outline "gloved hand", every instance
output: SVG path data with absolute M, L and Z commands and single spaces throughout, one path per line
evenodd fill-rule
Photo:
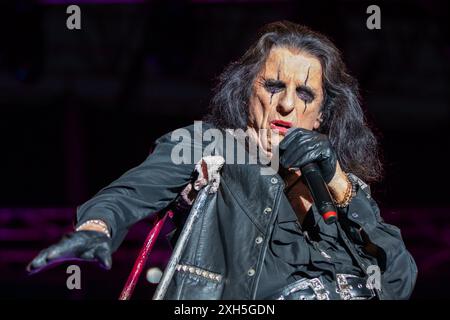
M 112 252 L 111 245 L 111 239 L 102 232 L 85 230 L 66 234 L 61 240 L 61 241 L 41 251 L 27 266 L 27 271 L 31 273 L 35 273 L 54 263 L 68 260 L 79 259 L 91 261 L 98 261 L 103 268 L 110 269 L 112 264 L 112 260 L 111 256 Z
M 323 177 L 326 183 L 329 183 L 332 179 L 336 171 L 337 161 L 337 156 L 327 136 L 318 132 L 300 128 L 289 129 L 287 136 L 279 143 L 280 155 L 280 162 L 281 166 L 287 169 L 292 168 L 300 168 L 305 165 L 314 162 L 319 166 Z

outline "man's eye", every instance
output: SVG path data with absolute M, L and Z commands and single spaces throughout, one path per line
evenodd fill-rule
M 307 103 L 309 103 L 313 101 L 314 100 L 314 96 L 312 94 L 302 90 L 298 91 L 297 90 L 297 94 L 300 99 Z
M 285 86 L 282 82 L 270 80 L 266 80 L 264 83 L 264 86 L 267 91 L 272 94 L 278 93 L 278 92 L 282 91 L 285 87 Z

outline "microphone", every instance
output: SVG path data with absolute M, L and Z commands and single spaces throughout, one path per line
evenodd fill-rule
M 336 208 L 333 201 L 327 185 L 324 180 L 317 164 L 315 163 L 310 163 L 305 165 L 300 168 L 301 173 L 305 180 L 312 196 L 315 204 L 325 223 L 330 224 L 334 223 L 337 219 L 337 213 Z

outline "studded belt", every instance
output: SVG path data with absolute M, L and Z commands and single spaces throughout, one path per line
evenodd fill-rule
M 375 291 L 367 285 L 366 278 L 356 276 L 347 274 L 336 274 L 336 281 L 328 281 L 323 279 L 323 277 L 309 279 L 303 278 L 283 288 L 267 298 L 270 300 L 368 300 L 376 297 Z

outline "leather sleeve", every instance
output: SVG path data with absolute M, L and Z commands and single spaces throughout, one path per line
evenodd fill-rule
M 185 139 L 173 140 L 172 132 L 165 135 L 156 140 L 153 153 L 142 163 L 124 174 L 112 183 L 101 190 L 92 198 L 77 208 L 77 226 L 90 219 L 100 219 L 106 222 L 112 235 L 112 245 L 113 251 L 117 250 L 127 233 L 129 227 L 140 220 L 165 208 L 171 203 L 190 180 L 195 167 L 194 153 L 202 150 L 202 139 L 194 139 L 194 130 L 191 126 L 177 130 L 185 130 L 183 135 L 190 135 L 191 139 Z M 177 157 L 184 151 L 189 160 L 187 164 L 176 164 L 171 157 L 174 150 Z
M 401 235 L 400 229 L 395 226 L 385 223 L 380 214 L 379 206 L 371 196 L 369 187 L 356 177 L 358 181 L 356 195 L 347 208 L 343 210 L 347 219 L 353 222 L 355 227 L 350 231 L 350 235 L 356 243 L 360 243 L 368 241 L 377 247 L 377 259 L 381 272 L 381 286 L 382 294 L 384 299 L 408 299 L 412 292 L 416 281 L 417 273 L 417 267 L 413 258 L 406 248 Z

